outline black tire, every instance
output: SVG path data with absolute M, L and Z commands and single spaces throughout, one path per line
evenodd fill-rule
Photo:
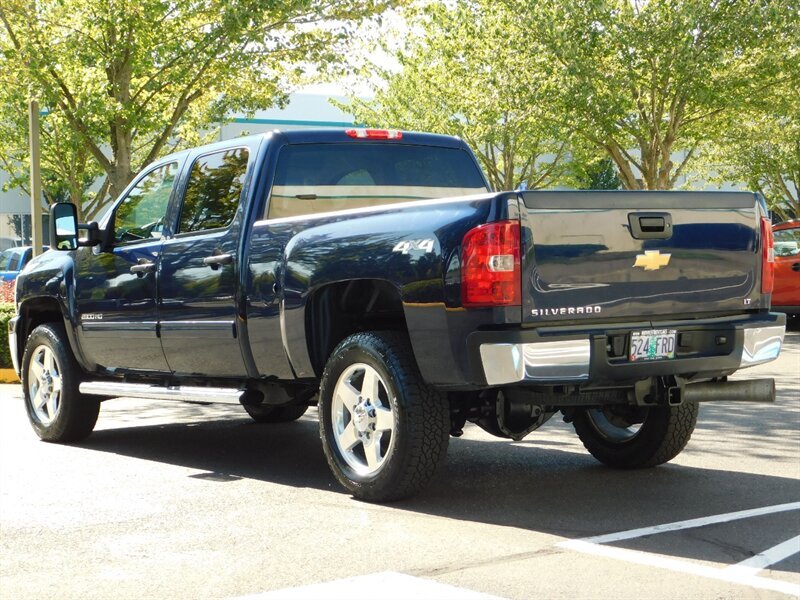
M 406 334 L 395 332 L 366 332 L 352 335 L 341 342 L 333 352 L 323 373 L 319 397 L 320 433 L 327 461 L 337 480 L 356 498 L 374 502 L 385 502 L 412 496 L 427 484 L 446 454 L 449 440 L 450 422 L 447 398 L 426 385 L 420 375 Z M 360 391 L 356 390 L 359 403 L 349 414 L 350 420 L 347 425 L 358 436 L 368 436 L 370 424 L 365 425 L 363 420 L 376 419 L 383 424 L 376 430 L 373 426 L 371 442 L 377 449 L 379 466 L 370 466 L 367 456 L 369 442 L 357 441 L 351 453 L 341 449 L 343 436 L 340 415 L 345 415 L 341 399 L 334 407 L 334 392 L 352 381 L 358 382 L 359 375 L 362 381 Z M 367 370 L 380 378 L 373 389 L 378 390 L 378 403 L 366 393 Z M 363 468 L 358 468 L 361 454 L 364 458 Z M 389 422 L 391 429 L 380 430 Z M 359 426 L 368 430 L 359 432 Z M 357 415 L 360 408 L 363 418 Z M 346 379 L 352 373 L 353 380 Z
M 584 409 L 576 412 L 573 423 L 576 432 L 587 450 L 598 460 L 608 466 L 620 469 L 632 469 L 652 467 L 668 462 L 678 455 L 686 446 L 695 428 L 698 412 L 698 403 L 684 403 L 678 406 L 661 406 L 644 408 L 626 407 L 607 407 L 603 409 Z M 637 431 L 628 431 L 625 424 L 641 422 Z
M 243 405 L 249 416 L 257 423 L 263 424 L 291 422 L 297 420 L 305 414 L 309 405 L 298 405 L 276 406 L 261 404 L 259 405 Z
M 92 432 L 98 417 L 100 402 L 96 396 L 81 395 L 78 390 L 82 372 L 71 351 L 63 325 L 59 323 L 48 323 L 36 327 L 26 341 L 21 370 L 24 399 L 29 420 L 40 439 L 50 442 L 74 442 L 84 439 Z M 38 379 L 30 363 L 34 360 L 40 368 L 47 360 L 49 350 L 54 368 L 42 370 L 42 377 Z M 50 393 L 58 387 L 52 384 L 60 379 L 60 393 Z M 53 402 L 48 401 L 43 404 L 44 398 L 50 398 Z

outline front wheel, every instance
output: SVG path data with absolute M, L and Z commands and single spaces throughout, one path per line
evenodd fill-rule
M 654 406 L 650 407 L 612 406 L 601 408 L 586 408 L 576 412 L 573 422 L 575 430 L 585 447 L 597 460 L 613 468 L 628 469 L 651 467 L 666 463 L 678 455 L 686 446 L 695 428 L 698 412 L 698 403 L 687 402 L 677 406 Z
M 395 500 L 413 495 L 429 481 L 446 453 L 450 430 L 449 409 L 446 397 L 430 388 L 422 381 L 406 335 L 395 332 L 367 332 L 352 335 L 340 343 L 331 355 L 322 378 L 319 401 L 320 417 L 320 432 L 327 461 L 338 481 L 357 498 L 377 502 Z
M 61 324 L 49 323 L 36 327 L 27 340 L 21 370 L 25 404 L 29 419 L 36 433 L 42 440 L 52 442 L 74 442 L 85 438 L 92 432 L 98 417 L 100 403 L 97 397 L 81 395 L 78 389 L 81 371 L 69 346 L 64 328 Z

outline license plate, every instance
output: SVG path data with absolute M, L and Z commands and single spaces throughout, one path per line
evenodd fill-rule
M 675 357 L 676 339 L 676 330 L 664 330 L 654 330 L 636 331 L 631 333 L 631 338 L 629 358 L 630 362 L 653 360 L 672 359 Z

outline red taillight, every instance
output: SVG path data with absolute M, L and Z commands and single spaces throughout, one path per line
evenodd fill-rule
M 761 225 L 762 253 L 762 273 L 761 292 L 764 294 L 772 294 L 774 283 L 774 268 L 775 264 L 774 243 L 773 233 L 771 221 L 767 218 L 761 218 Z
M 479 226 L 469 231 L 463 239 L 462 254 L 462 303 L 464 307 L 516 306 L 521 305 L 520 237 L 520 227 L 517 221 L 502 221 Z
M 397 140 L 402 139 L 402 132 L 398 130 L 374 129 L 348 129 L 344 132 L 349 136 L 354 138 L 371 139 L 386 139 Z

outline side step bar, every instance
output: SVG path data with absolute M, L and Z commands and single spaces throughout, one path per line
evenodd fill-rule
M 231 388 L 226 388 L 175 386 L 168 387 L 155 385 L 108 381 L 81 382 L 79 389 L 82 394 L 118 397 L 144 398 L 158 400 L 171 400 L 189 402 L 239 404 L 244 391 Z

